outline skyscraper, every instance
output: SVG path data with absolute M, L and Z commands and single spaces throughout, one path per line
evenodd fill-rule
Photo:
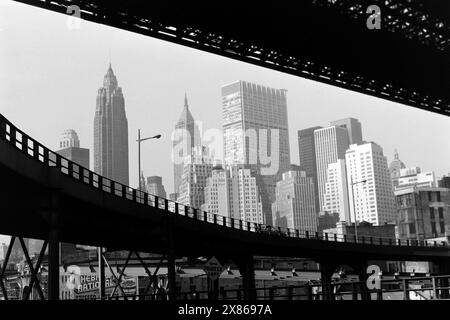
M 229 167 L 229 199 L 230 215 L 232 218 L 260 224 L 268 224 L 263 213 L 263 202 L 259 191 L 260 189 L 258 185 L 255 171 L 251 169 L 245 168 L 242 166 L 237 165 Z
M 110 64 L 106 74 L 104 77 L 103 85 L 98 91 L 96 103 L 96 109 L 94 121 L 94 171 L 115 181 L 128 185 L 129 181 L 128 129 L 128 123 L 125 110 L 125 103 L 121 87 L 118 86 L 118 83 Z
M 330 126 L 337 126 L 348 129 L 349 140 L 349 144 L 359 144 L 363 142 L 362 129 L 361 124 L 357 119 L 353 118 L 346 118 L 338 120 L 337 120 L 330 123 Z
M 346 171 L 345 160 L 341 159 L 338 159 L 337 162 L 329 164 L 328 167 L 327 181 L 325 186 L 324 203 L 324 207 L 321 209 L 330 213 L 339 213 L 339 221 L 345 221 L 350 222 L 350 215 L 348 197 L 348 188 Z
M 181 204 L 195 208 L 200 209 L 204 202 L 204 193 L 207 180 L 212 174 L 213 163 L 209 156 L 208 151 L 206 147 L 196 147 L 191 150 L 191 155 L 185 157 L 181 182 L 179 189 L 181 191 L 177 200 Z
M 317 179 L 319 194 L 319 202 L 321 210 L 324 206 L 325 185 L 327 181 L 328 167 L 329 164 L 334 163 L 339 159 L 345 159 L 345 153 L 349 146 L 349 137 L 347 129 L 339 126 L 333 126 L 325 128 L 314 130 L 314 134 L 316 153 Z
M 163 184 L 162 183 L 162 177 L 158 176 L 149 176 L 151 177 L 147 177 L 146 186 L 147 193 L 163 198 L 166 198 L 167 195 Z
M 80 148 L 80 142 L 77 134 L 73 129 L 68 129 L 63 132 L 60 139 L 60 150 L 56 151 L 57 153 L 66 158 L 88 169 L 89 169 L 89 149 Z
M 368 142 L 360 145 L 351 145 L 349 149 L 346 153 L 346 161 L 349 201 L 351 214 L 350 215 L 351 220 L 355 221 L 355 211 L 357 221 L 364 221 L 369 222 L 375 225 L 381 225 L 387 222 L 394 222 L 396 218 L 396 207 L 393 189 L 388 168 L 387 159 L 383 154 L 382 148 L 378 145 L 372 142 Z M 364 181 L 366 183 L 359 183 Z
M 316 210 L 321 211 L 322 209 L 319 204 L 318 179 L 317 175 L 316 152 L 315 142 L 314 135 L 314 131 L 323 128 L 319 126 L 317 126 L 298 131 L 298 139 L 299 155 L 300 165 L 306 173 L 308 177 L 313 177 L 315 200 L 315 206 Z
M 173 144 L 173 151 L 174 193 L 180 194 L 179 186 L 180 187 L 182 180 L 184 161 L 186 157 L 191 155 L 192 149 L 201 145 L 200 140 L 200 131 L 189 109 L 187 96 L 185 95 L 183 110 L 177 123 L 175 126 L 174 134 L 172 138 Z
M 226 165 L 244 164 L 256 172 L 259 188 L 262 200 L 266 223 L 272 223 L 271 205 L 275 198 L 276 182 L 280 180 L 282 173 L 290 169 L 290 156 L 287 111 L 286 90 L 271 88 L 243 81 L 238 81 L 222 87 L 224 151 L 224 159 Z
M 240 165 L 229 166 L 224 168 L 220 165 L 215 165 L 212 171 L 212 176 L 207 179 L 205 190 L 205 202 L 202 206 L 202 210 L 215 214 L 256 223 L 265 223 L 265 219 L 262 209 L 262 204 L 256 177 L 251 169 L 246 169 Z
M 314 188 L 313 179 L 307 176 L 306 172 L 302 171 L 289 171 L 282 174 L 282 180 L 277 183 L 276 194 L 276 201 L 272 204 L 274 219 L 273 224 L 277 227 L 287 228 L 313 232 L 317 231 L 318 221 L 315 205 Z
M 229 172 L 222 167 L 222 165 L 215 165 L 212 169 L 211 177 L 207 178 L 207 180 L 204 195 L 204 203 L 201 208 L 202 210 L 210 213 L 228 217 L 231 217 L 230 214 L 231 213 L 229 204 L 230 198 L 229 189 L 230 181 Z

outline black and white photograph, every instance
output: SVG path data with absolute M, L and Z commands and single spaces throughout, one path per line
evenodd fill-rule
M 384 306 L 387 300 L 421 305 L 413 300 L 450 300 L 450 2 L 446 0 L 305 0 L 294 2 L 193 2 L 85 0 L 0 0 L 0 308 L 14 300 L 89 303 L 124 307 L 162 305 L 171 306 L 167 316 L 183 319 L 276 317 L 281 304 L 290 310 L 348 303 Z

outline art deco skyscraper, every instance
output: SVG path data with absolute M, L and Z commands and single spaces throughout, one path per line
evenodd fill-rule
M 94 169 L 96 173 L 127 185 L 129 184 L 128 132 L 128 122 L 126 116 L 124 99 L 121 88 L 118 83 L 110 64 L 106 74 L 104 77 L 103 85 L 98 91 L 94 124 Z
M 290 165 L 290 155 L 288 129 L 287 106 L 286 90 L 271 88 L 256 84 L 243 81 L 238 81 L 222 87 L 222 107 L 224 154 L 225 165 L 244 165 L 251 168 L 257 175 L 258 184 L 263 204 L 263 209 L 266 223 L 272 223 L 272 204 L 275 200 L 275 190 L 277 181 L 281 180 L 283 172 L 289 171 Z
M 182 177 L 185 157 L 190 156 L 193 148 L 200 146 L 200 132 L 190 111 L 189 108 L 187 96 L 185 95 L 183 110 L 175 127 L 173 139 L 173 152 L 178 154 L 174 154 L 173 164 L 174 180 L 174 190 L 175 194 L 179 195 L 180 191 L 179 189 L 182 182 Z

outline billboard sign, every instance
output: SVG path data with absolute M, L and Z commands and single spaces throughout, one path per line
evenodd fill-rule
M 92 300 L 99 299 L 100 297 L 99 287 L 100 283 L 98 275 L 95 273 L 83 273 L 78 268 L 74 266 L 76 268 L 67 269 L 68 272 L 60 276 L 60 298 L 63 300 L 73 299 L 78 300 Z M 121 280 L 121 286 L 126 296 L 133 295 L 137 295 L 139 291 L 138 288 L 138 276 L 123 276 Z M 105 275 L 105 292 L 107 297 L 110 297 L 116 286 L 116 279 L 111 275 Z M 117 286 L 114 296 L 123 296 L 121 289 Z

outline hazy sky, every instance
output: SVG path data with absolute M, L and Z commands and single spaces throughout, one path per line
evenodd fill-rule
M 59 136 L 64 129 L 70 128 L 76 130 L 81 140 L 81 146 L 91 150 L 91 169 L 93 161 L 93 123 L 97 90 L 101 85 L 111 59 L 113 69 L 123 90 L 129 127 L 130 182 L 134 187 L 137 183 L 137 129 L 141 128 L 143 135 L 163 134 L 162 139 L 147 141 L 142 144 L 142 168 L 146 176 L 161 175 L 168 194 L 174 191 L 171 158 L 171 133 L 182 110 L 185 91 L 188 96 L 191 111 L 195 119 L 203 122 L 204 129 L 221 127 L 221 86 L 237 80 L 244 80 L 268 86 L 287 89 L 291 161 L 298 164 L 297 130 L 318 125 L 327 126 L 331 121 L 347 117 L 358 118 L 362 124 L 364 139 L 381 145 L 389 162 L 393 159 L 394 149 L 398 148 L 401 159 L 409 166 L 419 166 L 424 170 L 435 170 L 437 177 L 450 172 L 450 118 L 399 104 L 255 66 L 155 39 L 82 20 L 81 29 L 71 29 L 67 27 L 68 16 L 44 10 L 7 0 L 0 0 L 0 112 L 21 129 L 51 149 L 58 149 Z

